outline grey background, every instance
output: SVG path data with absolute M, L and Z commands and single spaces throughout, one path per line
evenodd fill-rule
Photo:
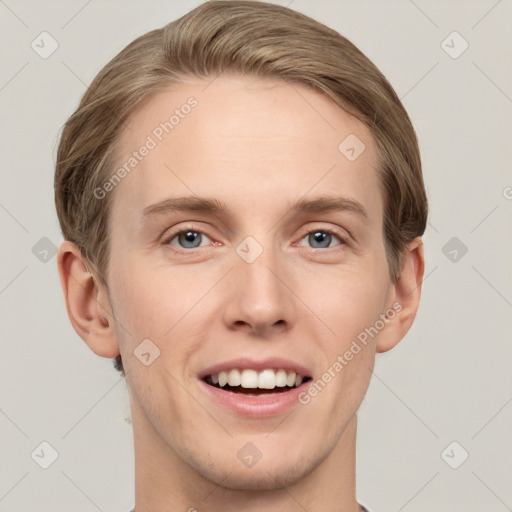
M 511 287 L 512 153 L 512 1 L 369 1 L 277 1 L 322 21 L 352 40 L 386 75 L 405 104 L 419 136 L 430 207 L 430 222 L 424 238 L 427 264 L 421 307 L 411 332 L 393 351 L 378 356 L 373 379 L 359 413 L 357 483 L 358 499 L 373 512 L 472 511 L 504 511 L 512 509 L 512 454 Z M 60 128 L 99 69 L 135 37 L 171 21 L 201 2 L 197 1 L 0 1 L 1 66 L 0 71 L 0 104 L 2 110 L 0 216 L 2 243 L 0 270 L 1 346 L 0 371 L 0 511 L 127 511 L 134 503 L 133 444 L 125 381 L 114 371 L 111 360 L 95 356 L 73 330 L 66 315 L 52 248 L 62 241 L 53 204 L 53 178 L 55 154 Z M 56 51 L 44 60 L 30 45 L 45 30 L 59 43 Z M 39 465 L 50 462 L 51 448 L 40 443 L 48 442 L 59 456 L 47 470 Z M 453 58 L 465 45 L 454 30 L 470 45 L 465 52 Z

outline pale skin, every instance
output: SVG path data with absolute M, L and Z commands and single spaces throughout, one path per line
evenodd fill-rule
M 161 512 L 172 510 L 272 512 L 358 512 L 355 490 L 356 413 L 370 381 L 376 353 L 392 349 L 407 333 L 418 310 L 424 267 L 422 238 L 411 241 L 402 259 L 400 277 L 393 283 L 389 275 L 382 229 L 384 203 L 378 186 L 376 145 L 370 130 L 324 95 L 302 86 L 238 76 L 220 76 L 215 79 L 190 81 L 156 94 L 133 114 L 118 146 L 119 163 L 141 146 L 155 127 L 194 95 L 198 105 L 115 187 L 110 222 L 110 260 L 105 286 L 74 244 L 66 240 L 58 250 L 58 265 L 69 317 L 75 330 L 96 354 L 109 358 L 122 354 L 130 396 L 135 454 L 136 512 Z M 402 308 L 307 406 L 297 403 L 283 414 L 265 418 L 242 418 L 211 401 L 198 386 L 198 373 L 207 366 L 244 355 L 260 359 L 271 355 L 289 358 L 309 368 L 314 379 L 320 378 L 360 333 L 398 300 Z M 171 197 L 204 196 L 222 201 L 230 211 L 219 213 L 204 211 L 168 211 L 143 217 L 143 209 Z M 300 199 L 312 200 L 321 196 L 341 196 L 363 205 L 366 216 L 352 210 L 290 213 L 290 206 Z M 341 141 L 353 132 L 367 149 L 352 163 L 337 149 Z M 253 237 L 264 250 L 254 262 L 248 264 L 235 250 L 247 236 Z M 143 339 L 150 339 L 162 353 L 147 367 L 133 353 Z M 252 468 L 241 463 L 236 454 L 249 441 L 263 454 Z M 181 230 L 196 232 L 194 244 L 174 235 Z M 307 235 L 317 232 L 332 233 L 322 245 Z

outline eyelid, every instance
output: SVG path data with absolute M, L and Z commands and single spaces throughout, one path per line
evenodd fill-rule
M 210 236 L 204 231 L 191 224 L 188 224 L 172 230 L 167 234 L 163 236 L 162 244 L 167 245 L 171 245 L 170 242 L 177 236 L 182 233 L 186 233 L 188 231 L 192 231 L 200 234 L 206 237 L 211 241 L 213 241 L 212 237 Z M 183 248 L 178 246 L 172 246 L 177 248 L 175 249 L 189 252 L 193 249 L 203 248 L 207 246 L 205 246 L 188 249 Z
M 308 228 L 299 238 L 298 242 L 302 241 L 306 236 L 312 233 L 318 232 L 322 232 L 330 234 L 335 236 L 339 239 L 341 243 L 337 246 L 326 248 L 321 248 L 308 247 L 313 250 L 318 249 L 324 251 L 327 249 L 333 249 L 340 246 L 347 245 L 349 236 L 345 232 L 340 230 L 336 228 L 317 227 L 315 228 Z
M 335 250 L 337 247 L 341 247 L 348 244 L 348 238 L 351 236 L 346 231 L 332 227 L 318 227 L 305 228 L 302 235 L 299 237 L 297 242 L 292 245 L 308 248 L 314 251 L 318 250 L 323 252 L 329 249 Z M 306 236 L 315 232 L 322 232 L 327 233 L 336 237 L 340 240 L 340 244 L 332 247 L 323 248 L 319 248 L 303 246 L 300 243 Z M 192 231 L 200 234 L 208 238 L 210 241 L 215 243 L 214 239 L 202 230 L 190 223 L 175 229 L 171 230 L 170 234 L 163 237 L 162 244 L 171 246 L 170 242 L 180 234 L 188 231 Z M 178 246 L 172 245 L 173 249 L 180 252 L 190 252 L 195 249 L 203 249 L 211 245 L 190 248 L 183 248 Z M 217 245 L 223 245 L 219 242 L 216 242 Z

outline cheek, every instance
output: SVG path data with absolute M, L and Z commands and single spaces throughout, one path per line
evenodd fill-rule
M 307 281 L 308 285 L 303 290 L 309 289 L 309 301 L 316 306 L 311 307 L 330 329 L 331 339 L 335 341 L 335 349 L 341 349 L 352 340 L 356 338 L 359 333 L 376 322 L 383 311 L 388 290 L 380 272 L 374 271 L 370 265 L 359 268 L 339 268 L 326 274 L 309 275 Z
M 205 288 L 208 284 L 208 278 L 198 280 L 198 274 L 182 266 L 174 268 L 148 268 L 147 262 L 135 259 L 131 260 L 126 260 L 122 268 L 118 268 L 112 275 L 113 288 L 116 296 L 113 300 L 118 307 L 118 319 L 125 324 L 129 332 L 146 337 L 158 339 L 165 337 L 181 320 L 185 320 L 188 314 L 195 312 L 195 307 L 200 301 L 205 292 Z
M 138 347 L 148 346 L 158 357 L 151 373 L 152 386 L 156 386 L 158 378 L 163 378 L 162 389 L 169 383 L 168 371 L 181 382 L 187 379 L 187 362 L 208 337 L 208 331 L 204 327 L 205 322 L 210 323 L 212 315 L 212 300 L 203 300 L 208 291 L 215 286 L 220 277 L 214 273 L 198 275 L 197 269 L 185 266 L 149 267 L 148 263 L 134 258 L 132 262 L 128 257 L 122 266 L 112 277 L 116 318 L 118 326 L 116 330 L 126 371 L 135 370 L 137 374 L 145 369 L 136 357 Z M 140 345 L 146 339 L 151 340 L 158 349 L 159 353 L 146 341 L 146 345 Z M 147 387 L 148 382 L 140 384 Z
M 122 349 L 123 361 L 129 385 L 146 417 L 151 418 L 157 428 L 170 421 L 169 413 L 173 411 L 175 423 L 185 422 L 185 418 L 178 418 L 191 407 L 190 396 L 177 382 L 184 382 L 184 375 L 182 370 L 186 368 L 185 363 L 200 341 L 198 334 L 200 327 L 194 320 L 193 315 L 202 315 L 200 298 L 205 294 L 204 286 L 192 286 L 194 278 L 192 271 L 184 271 L 184 267 L 169 269 L 148 268 L 147 262 L 133 258 L 126 258 L 122 267 L 120 266 L 111 274 L 113 294 L 112 300 L 115 305 L 116 320 L 118 324 L 117 333 Z M 159 356 L 148 366 L 143 365 L 134 354 L 141 343 L 147 339 L 151 340 L 160 350 Z M 147 344 L 145 350 L 150 352 L 150 356 L 154 357 L 153 347 Z M 169 408 L 161 408 L 161 402 L 168 402 Z
M 387 295 L 389 291 L 385 268 L 380 264 L 369 264 L 340 277 L 335 288 L 331 287 L 330 299 L 325 305 L 331 327 L 337 333 L 331 338 L 335 341 L 324 347 L 329 361 L 327 369 L 337 376 L 332 380 L 337 382 L 331 388 L 338 390 L 332 400 L 339 400 L 341 396 L 348 411 L 356 410 L 367 390 L 375 362 L 375 348 L 379 330 L 374 328 L 380 326 L 380 315 L 384 313 Z M 343 414 L 339 408 L 337 414 Z
M 358 272 L 354 271 L 332 280 L 329 286 L 317 303 L 319 315 L 334 333 L 327 336 L 317 336 L 318 348 L 323 354 L 319 377 L 318 394 L 322 395 L 317 404 L 318 409 L 317 414 L 324 413 L 330 417 L 333 427 L 333 436 L 340 433 L 334 426 L 344 425 L 357 410 L 368 388 L 375 361 L 375 349 L 377 337 L 368 334 L 368 330 L 378 321 L 385 301 L 385 293 L 386 289 L 373 273 Z

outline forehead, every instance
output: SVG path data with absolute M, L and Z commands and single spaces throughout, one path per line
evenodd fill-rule
M 268 214 L 277 213 L 277 205 L 293 202 L 305 195 L 341 194 L 364 203 L 371 220 L 381 222 L 382 206 L 376 171 L 377 162 L 376 145 L 369 129 L 334 103 L 330 98 L 303 85 L 287 83 L 279 80 L 265 80 L 233 75 L 181 83 L 152 96 L 132 115 L 117 147 L 117 168 L 125 165 L 126 177 L 115 187 L 113 215 L 117 215 L 130 204 L 130 212 L 121 212 L 134 220 L 150 204 L 171 197 L 194 195 L 216 197 L 240 210 L 255 205 Z

